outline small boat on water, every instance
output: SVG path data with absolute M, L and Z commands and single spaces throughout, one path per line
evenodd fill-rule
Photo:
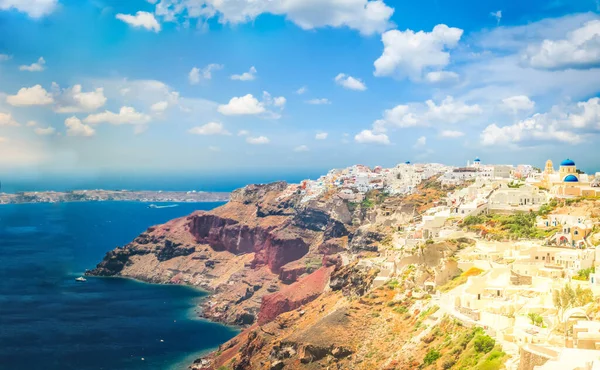
M 166 205 L 161 205 L 151 204 L 147 207 L 157 209 L 167 208 L 171 208 L 179 206 L 176 204 Z
M 83 277 L 77 277 L 75 280 L 78 282 L 86 282 L 87 280 Z

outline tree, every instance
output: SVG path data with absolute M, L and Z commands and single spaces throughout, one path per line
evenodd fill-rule
M 528 316 L 530 318 L 532 325 L 534 325 L 542 327 L 543 325 L 543 320 L 542 316 L 536 313 L 529 313 Z
M 563 312 L 571 308 L 576 307 L 580 307 L 585 305 L 593 301 L 593 292 L 588 288 L 584 289 L 579 286 L 575 289 L 572 288 L 570 284 L 566 283 L 563 289 L 553 291 L 553 302 L 555 306 L 559 311 L 559 312 Z

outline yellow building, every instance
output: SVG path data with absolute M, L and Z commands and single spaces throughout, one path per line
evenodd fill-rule
M 574 161 L 570 159 L 566 159 L 560 163 L 559 172 L 555 172 L 552 161 L 548 160 L 542 177 L 539 186 L 550 190 L 552 194 L 560 196 L 572 197 L 587 196 L 600 196 L 600 188 L 592 186 L 596 183 L 594 175 L 578 174 L 576 165 Z

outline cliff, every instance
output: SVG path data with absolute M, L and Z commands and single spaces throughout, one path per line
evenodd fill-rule
M 325 366 L 334 369 L 414 368 L 415 362 L 395 359 L 412 340 L 415 315 L 431 306 L 429 299 L 416 300 L 412 293 L 425 290 L 425 281 L 443 284 L 458 272 L 456 263 L 449 258 L 459 248 L 457 243 L 436 244 L 399 252 L 389 245 L 397 225 L 409 223 L 417 213 L 435 204 L 443 192 L 432 194 L 430 189 L 408 197 L 392 197 L 376 192 L 367 195 L 370 201 L 358 204 L 346 202 L 329 191 L 313 201 L 303 202 L 300 186 L 280 182 L 266 185 L 250 185 L 233 192 L 228 203 L 209 212 L 202 211 L 150 228 L 128 244 L 112 251 L 88 274 L 99 276 L 123 276 L 156 283 L 192 285 L 208 290 L 212 295 L 201 303 L 203 316 L 212 320 L 246 327 L 238 336 L 220 347 L 219 351 L 196 361 L 194 369 L 273 369 L 296 368 L 315 369 Z M 403 279 L 393 285 L 373 290 L 373 282 L 381 269 L 371 261 L 384 261 L 395 254 L 399 270 L 395 274 Z
M 268 296 L 267 302 L 276 300 L 274 293 L 287 288 L 301 277 L 318 270 L 325 263 L 329 266 L 336 264 L 336 257 L 332 255 L 346 249 L 351 227 L 347 204 L 338 199 L 301 203 L 301 197 L 297 187 L 281 182 L 265 185 L 250 185 L 232 193 L 228 204 L 208 212 L 199 212 L 150 228 L 127 245 L 109 252 L 98 266 L 87 274 L 99 276 L 125 276 L 156 283 L 188 284 L 206 289 L 212 293 L 211 298 L 203 303 L 202 312 L 205 317 L 230 324 L 249 325 L 255 321 L 262 303 L 262 298 Z M 309 289 L 295 304 L 291 301 L 272 312 L 280 312 L 286 307 L 292 309 L 315 298 L 324 287 L 329 273 L 320 273 L 319 289 L 305 284 Z M 336 245 L 333 249 L 322 245 Z

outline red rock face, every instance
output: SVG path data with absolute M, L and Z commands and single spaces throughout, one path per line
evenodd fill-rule
M 258 324 L 263 325 L 273 320 L 282 313 L 288 312 L 314 300 L 323 292 L 329 280 L 330 275 L 334 267 L 322 267 L 311 274 L 275 293 L 263 297 L 258 319 Z
M 199 244 L 208 244 L 215 250 L 221 251 L 225 250 L 235 254 L 256 253 L 255 258 L 252 263 L 253 267 L 268 265 L 272 273 L 277 273 L 283 265 L 301 258 L 309 252 L 309 245 L 300 237 L 293 234 L 283 235 L 274 227 L 250 226 L 233 220 L 210 214 L 197 214 L 190 217 L 190 231 Z

